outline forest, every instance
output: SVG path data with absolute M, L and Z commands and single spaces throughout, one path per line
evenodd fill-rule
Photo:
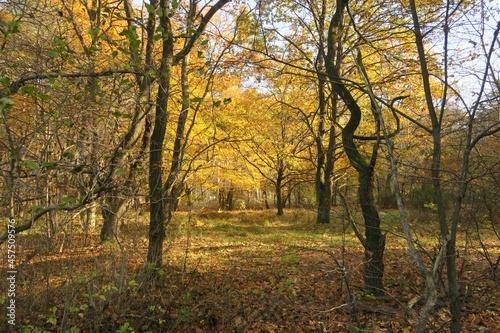
M 496 332 L 500 329 L 500 5 L 494 0 L 251 0 L 0 0 L 0 306 L 0 332 Z

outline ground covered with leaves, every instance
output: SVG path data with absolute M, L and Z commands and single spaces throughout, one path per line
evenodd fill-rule
M 8 325 L 5 313 L 0 320 L 0 332 L 315 332 L 413 332 L 425 294 L 423 283 L 410 257 L 396 217 L 389 213 L 383 214 L 388 239 L 385 255 L 385 297 L 375 298 L 365 294 L 362 288 L 363 250 L 346 223 L 339 217 L 330 225 L 319 225 L 314 222 L 314 212 L 303 210 L 289 210 L 280 218 L 272 211 L 252 211 L 222 212 L 201 210 L 193 213 L 177 213 L 174 222 L 168 227 L 163 269 L 155 271 L 156 284 L 150 283 L 144 276 L 148 229 L 145 217 L 135 215 L 124 221 L 120 242 L 99 245 L 97 231 L 80 230 L 78 223 L 50 237 L 34 230 L 30 234 L 17 236 L 17 259 L 19 265 L 16 284 L 16 327 Z M 473 227 L 464 225 L 461 229 L 458 263 L 463 303 L 463 332 L 500 332 L 500 288 L 498 266 L 500 243 L 493 234 L 482 233 L 482 239 Z M 447 332 L 450 320 L 445 291 L 446 281 L 445 272 L 441 269 L 439 278 L 441 294 L 428 326 L 431 332 Z M 419 224 L 415 217 L 415 232 L 424 256 L 433 257 L 439 249 L 434 227 L 427 222 Z M 7 281 L 2 278 L 0 300 L 5 310 L 7 303 Z M 3 272 L 7 271 L 6 255 L 0 261 Z

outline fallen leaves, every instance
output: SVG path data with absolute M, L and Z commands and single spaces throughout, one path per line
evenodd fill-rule
M 252 233 L 247 230 L 245 236 L 221 236 L 222 231 L 227 235 L 227 228 L 212 234 L 207 231 L 208 222 L 193 227 L 188 253 L 185 257 L 187 243 L 184 237 L 173 239 L 170 251 L 166 254 L 164 272 L 156 286 L 149 285 L 141 279 L 146 248 L 140 229 L 132 230 L 139 238 L 123 240 L 120 245 L 97 245 L 98 235 L 67 237 L 62 252 L 47 250 L 31 260 L 21 271 L 18 321 L 27 327 L 49 330 L 55 326 L 76 327 L 83 331 L 114 332 L 129 327 L 137 331 L 224 332 L 348 332 L 358 330 L 367 330 L 373 332 L 411 332 L 417 322 L 419 310 L 425 299 L 423 282 L 412 264 L 411 258 L 404 247 L 394 246 L 386 249 L 386 296 L 377 299 L 365 297 L 362 287 L 363 252 L 361 247 L 323 241 L 326 233 L 336 236 L 330 227 L 310 223 L 311 230 L 304 224 L 295 227 L 280 219 L 275 225 L 271 222 Z M 499 283 L 488 274 L 488 262 L 472 256 L 464 258 L 462 279 L 467 282 L 467 297 L 463 309 L 464 331 L 500 331 L 500 316 L 498 307 Z M 430 329 L 446 326 L 450 318 L 443 293 L 429 324 Z M 284 239 L 289 238 L 291 242 L 264 241 L 274 233 L 280 233 Z M 31 249 L 25 248 L 24 255 L 31 253 Z M 301 250 L 291 244 L 304 246 Z M 306 251 L 306 246 L 316 251 Z M 252 223 L 250 214 L 246 218 Z

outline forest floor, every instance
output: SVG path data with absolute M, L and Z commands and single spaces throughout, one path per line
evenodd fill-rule
M 158 283 L 152 285 L 143 278 L 144 264 L 147 251 L 147 214 L 131 216 L 123 222 L 121 242 L 100 245 L 98 231 L 84 232 L 77 221 L 50 237 L 35 231 L 17 237 L 16 313 L 15 326 L 8 325 L 5 310 L 8 303 L 6 278 L 0 281 L 0 302 L 3 308 L 0 320 L 0 332 L 300 332 L 413 332 L 425 294 L 423 281 L 410 257 L 396 217 L 389 213 L 382 214 L 387 235 L 385 258 L 385 297 L 377 298 L 364 294 L 362 287 L 363 249 L 344 220 L 337 218 L 329 226 L 314 223 L 314 212 L 300 209 L 291 209 L 280 218 L 272 211 L 238 211 L 234 212 L 200 211 L 193 213 L 178 213 L 167 230 L 163 269 L 156 271 Z M 481 240 L 473 227 L 462 226 L 459 241 L 458 264 L 463 304 L 463 332 L 500 332 L 500 283 L 498 265 L 500 254 L 500 240 L 486 227 Z M 422 254 L 432 258 L 439 249 L 436 227 L 427 217 L 418 216 L 413 219 Z M 445 273 L 441 268 L 438 281 L 441 291 L 438 303 L 428 325 L 430 332 L 448 332 L 450 317 L 443 288 L 446 284 Z M 4 254 L 0 260 L 2 276 L 6 276 L 7 258 Z

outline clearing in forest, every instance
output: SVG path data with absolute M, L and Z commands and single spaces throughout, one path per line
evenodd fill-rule
M 50 238 L 35 231 L 18 237 L 18 261 L 20 265 L 17 276 L 16 322 L 20 332 L 319 332 L 411 332 L 425 295 L 423 283 L 407 251 L 396 216 L 390 212 L 383 213 L 384 227 L 387 233 L 385 296 L 377 299 L 364 294 L 362 287 L 363 249 L 340 214 L 330 225 L 316 224 L 314 212 L 295 208 L 279 218 L 274 211 L 248 211 L 222 212 L 202 210 L 193 213 L 181 212 L 176 214 L 174 221 L 167 229 L 163 269 L 158 271 L 158 284 L 152 285 L 142 278 L 147 248 L 147 222 L 144 216 L 134 215 L 123 222 L 120 242 L 99 245 L 98 231 L 70 231 L 78 229 L 78 222 Z M 472 229 L 463 226 L 460 237 L 459 270 L 464 301 L 463 314 L 464 332 L 500 331 L 498 266 L 491 266 L 487 260 L 500 257 L 499 240 L 482 239 L 482 246 L 478 244 Z M 450 318 L 443 294 L 438 303 L 429 326 L 434 331 L 445 331 Z M 420 243 L 430 249 L 438 237 L 429 233 L 430 226 L 422 223 L 420 229 L 415 231 Z M 2 280 L 0 300 L 5 301 L 6 280 Z M 0 322 L 3 333 L 10 326 L 3 315 Z M 440 288 L 446 282 L 441 271 Z M 4 271 L 7 265 L 2 256 L 1 266 Z

